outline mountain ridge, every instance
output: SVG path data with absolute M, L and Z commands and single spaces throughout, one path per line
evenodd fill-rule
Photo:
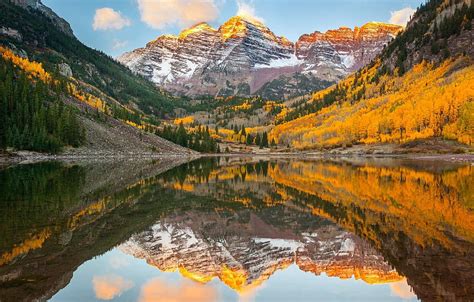
M 351 29 L 344 27 L 324 33 L 315 32 L 311 34 L 303 35 L 295 43 L 275 34 L 266 26 L 257 20 L 238 16 L 234 16 L 216 29 L 205 23 L 199 23 L 182 31 L 177 35 L 163 35 L 148 43 L 144 47 L 125 53 L 116 59 L 132 70 L 173 93 L 191 96 L 206 95 L 226 96 L 231 95 L 240 95 L 247 96 L 255 94 L 266 96 L 264 85 L 278 79 L 282 76 L 291 77 L 300 73 L 308 78 L 335 82 L 369 62 L 403 27 L 377 22 L 370 22 L 362 26 Z M 289 91 L 278 92 L 276 96 L 285 98 L 294 95 L 295 89 Z M 307 91 L 322 89 L 311 84 Z M 340 37 L 345 33 L 345 38 Z
M 44 5 L 41 0 L 9 0 L 14 4 L 18 6 L 22 7 L 26 9 L 30 9 L 39 11 L 47 17 L 64 33 L 71 37 L 74 37 L 74 33 L 69 23 L 65 20 L 59 16 L 50 8 Z

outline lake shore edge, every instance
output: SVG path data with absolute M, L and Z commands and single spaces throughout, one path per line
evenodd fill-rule
M 30 163 L 55 160 L 60 161 L 83 161 L 132 160 L 150 160 L 171 159 L 175 158 L 181 160 L 186 159 L 190 161 L 200 158 L 209 157 L 224 157 L 233 158 L 244 157 L 267 158 L 288 158 L 305 159 L 309 160 L 314 159 L 349 159 L 354 158 L 377 159 L 401 159 L 427 161 L 438 161 L 474 164 L 474 153 L 353 153 L 349 152 L 345 153 L 328 151 L 316 152 L 265 152 L 265 151 L 253 153 L 238 152 L 222 153 L 202 153 L 198 154 L 180 153 L 141 153 L 137 154 L 129 153 L 83 154 L 53 154 L 25 151 L 18 151 L 12 152 L 0 151 L 0 167 L 18 164 Z

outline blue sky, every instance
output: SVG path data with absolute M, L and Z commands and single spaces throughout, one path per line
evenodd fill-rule
M 101 50 L 113 56 L 117 56 L 126 51 L 141 47 L 158 36 L 165 33 L 178 34 L 182 29 L 200 21 L 206 21 L 215 28 L 237 13 L 251 15 L 262 20 L 275 34 L 284 36 L 293 41 L 297 40 L 300 35 L 317 31 L 324 31 L 342 26 L 354 27 L 362 25 L 370 21 L 390 22 L 390 20 L 403 23 L 407 16 L 424 1 L 419 0 L 245 0 L 86 0 L 43 0 L 43 3 L 50 7 L 70 23 L 77 37 L 87 45 Z

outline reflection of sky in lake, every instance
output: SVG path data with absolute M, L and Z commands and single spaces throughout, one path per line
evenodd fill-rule
M 145 262 L 124 253 L 117 249 L 113 249 L 103 255 L 84 263 L 75 271 L 71 282 L 51 299 L 51 301 L 140 301 L 144 302 L 159 301 L 293 301 L 410 301 L 416 300 L 405 280 L 394 283 L 371 285 L 353 278 L 344 280 L 323 275 L 319 276 L 301 271 L 296 265 L 292 265 L 286 269 L 278 271 L 273 275 L 261 286 L 250 292 L 242 293 L 237 293 L 216 278 L 206 284 L 202 284 L 185 279 L 177 272 L 162 272 Z
M 422 301 L 473 300 L 473 256 L 472 181 L 474 176 L 472 166 L 413 166 L 408 163 L 276 160 L 271 162 L 248 159 L 237 162 L 199 160 L 165 172 L 158 172 L 166 163 L 123 165 L 119 163 L 96 165 L 65 165 L 58 163 L 19 166 L 0 172 L 0 229 L 4 231 L 0 240 L 0 301 L 42 301 L 53 296 L 52 301 L 321 301 L 398 301 L 415 299 L 405 277 Z M 104 171 L 111 171 L 111 177 L 104 179 Z

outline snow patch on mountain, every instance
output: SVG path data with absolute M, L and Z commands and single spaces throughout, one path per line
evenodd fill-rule
M 159 69 L 155 69 L 153 70 L 153 74 L 152 81 L 156 83 L 163 83 L 169 80 L 170 80 L 169 74 L 170 75 L 172 71 L 172 64 L 173 60 L 170 58 L 165 58 L 161 63 L 159 66 Z
M 342 55 L 340 56 L 342 61 L 342 63 L 345 67 L 349 69 L 350 68 L 355 65 L 355 57 L 351 54 L 349 55 Z
M 299 248 L 304 246 L 304 244 L 300 242 L 292 240 L 284 239 L 263 238 L 254 238 L 254 242 L 259 243 L 267 243 L 271 245 L 272 247 L 282 249 L 287 249 L 293 252 L 297 251 L 298 249 Z
M 256 69 L 267 68 L 277 68 L 300 65 L 304 63 L 304 61 L 297 58 L 298 57 L 294 54 L 293 53 L 290 57 L 284 58 L 275 59 L 271 60 L 268 64 L 256 64 L 255 67 Z

